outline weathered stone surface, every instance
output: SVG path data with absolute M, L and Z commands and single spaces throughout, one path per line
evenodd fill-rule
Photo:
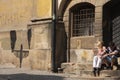
M 62 63 L 61 66 L 62 70 L 63 68 L 63 73 L 68 73 L 75 74 L 76 73 L 77 67 L 76 63 Z
M 51 69 L 51 54 L 50 50 L 31 50 L 29 55 L 29 59 L 30 63 L 29 61 L 31 68 L 32 69 L 36 69 L 43 70 L 47 70 Z
M 94 48 L 95 41 L 95 37 L 91 36 L 86 36 L 88 37 L 79 37 L 75 38 L 77 37 L 72 37 L 71 40 L 71 46 L 70 44 L 71 48 L 72 49 L 83 49 L 88 48 L 86 49 Z
M 9 63 L 15 65 L 13 66 L 19 67 L 19 58 L 17 58 L 13 53 L 12 54 L 10 50 L 1 50 L 0 55 L 1 55 L 0 58 L 0 64 L 4 65 L 4 64 L 8 63 L 9 65 Z
M 94 55 L 92 50 L 80 49 L 72 49 L 70 55 L 71 55 L 70 58 L 70 62 L 74 62 L 83 63 L 88 63 L 92 62 L 93 58 L 93 54 Z
M 9 34 L 10 36 L 9 32 L 0 32 L 1 36 L 0 37 L 0 44 L 1 42 L 0 46 L 1 44 L 1 49 L 10 50 L 11 49 L 10 44 L 10 38 Z
M 40 24 L 32 25 L 30 26 L 32 30 L 32 37 L 31 44 L 31 48 L 38 49 L 50 49 L 50 44 L 51 46 L 50 42 L 51 44 L 51 36 L 50 31 L 51 33 L 50 23 L 44 23 Z

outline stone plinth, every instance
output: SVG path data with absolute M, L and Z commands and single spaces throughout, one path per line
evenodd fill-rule
M 51 69 L 51 54 L 50 50 L 30 50 L 29 57 L 29 61 L 31 69 L 36 69 L 43 70 L 47 70 Z

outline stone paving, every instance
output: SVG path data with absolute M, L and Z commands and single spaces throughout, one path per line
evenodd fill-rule
M 0 68 L 0 80 L 64 80 L 71 77 L 72 75 L 74 78 L 74 75 L 65 74 L 59 73 L 45 72 L 47 71 L 33 70 L 26 69 L 20 68 L 22 69 L 18 68 Z
M 109 78 L 97 77 L 89 77 L 85 76 L 87 77 L 82 77 L 79 75 L 70 74 L 60 73 L 55 73 L 44 71 L 37 70 L 33 70 L 21 68 L 0 68 L 0 80 L 120 80 L 120 78 L 116 78 L 110 77 L 112 78 L 107 77 Z

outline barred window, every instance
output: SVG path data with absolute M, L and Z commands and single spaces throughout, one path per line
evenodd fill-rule
M 70 13 L 70 15 L 71 19 L 70 17 L 71 21 L 71 34 L 73 35 L 70 35 L 74 37 L 75 36 L 92 36 L 94 33 L 94 20 L 95 14 L 94 16 L 95 11 L 95 7 L 91 4 L 87 3 L 81 3 L 83 4 L 78 4 L 71 8 Z

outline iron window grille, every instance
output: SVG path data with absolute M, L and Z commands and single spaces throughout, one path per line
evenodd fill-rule
M 72 35 L 70 35 L 74 37 L 79 36 L 92 36 L 94 33 L 94 20 L 95 14 L 94 16 L 95 11 L 94 13 L 94 7 L 84 6 L 83 8 L 79 8 L 79 7 L 74 8 L 71 12 L 71 28 L 72 26 L 71 30 L 72 34 L 71 32 Z

